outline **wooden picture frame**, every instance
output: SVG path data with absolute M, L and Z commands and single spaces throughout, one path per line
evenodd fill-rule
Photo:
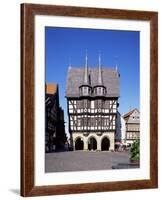
M 21 195 L 27 197 L 27 196 L 48 195 L 68 194 L 79 193 L 99 192 L 125 190 L 151 188 L 158 188 L 158 127 L 158 55 L 158 13 L 156 12 L 123 10 L 80 7 L 47 5 L 29 4 L 22 4 L 21 7 Z M 34 156 L 34 146 L 35 142 L 34 135 L 34 90 L 35 86 L 34 77 L 34 40 L 35 42 L 34 33 L 34 17 L 37 15 L 63 16 L 97 18 L 129 20 L 139 20 L 150 21 L 150 94 L 150 144 L 155 144 L 150 146 L 150 180 L 144 180 L 122 181 L 108 182 L 86 183 L 76 184 L 35 186 L 34 182 L 34 169 L 35 165 Z

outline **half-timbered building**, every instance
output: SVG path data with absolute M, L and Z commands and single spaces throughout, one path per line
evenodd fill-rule
M 59 103 L 59 89 L 57 84 L 51 83 L 46 83 L 45 88 L 45 132 L 45 151 L 46 153 L 55 151 L 56 150 L 63 149 L 66 139 L 65 129 L 64 120 L 64 112 L 60 106 Z
M 131 145 L 135 140 L 140 139 L 140 114 L 139 110 L 135 108 L 136 109 L 134 109 L 123 115 L 123 119 L 125 120 L 125 138 L 126 144 L 130 144 Z
M 98 67 L 88 67 L 88 59 L 86 55 L 85 63 L 84 67 L 68 67 L 67 85 L 66 92 L 67 104 L 69 120 L 69 132 L 71 136 L 71 142 L 74 150 L 96 150 L 101 151 L 108 150 L 106 151 L 114 150 L 116 127 L 116 121 L 118 104 L 119 92 L 119 74 L 117 68 L 101 67 L 101 60 L 99 56 L 99 60 Z

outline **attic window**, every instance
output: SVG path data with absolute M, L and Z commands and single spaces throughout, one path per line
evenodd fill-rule
M 101 87 L 99 87 L 99 94 L 101 94 Z
M 87 93 L 87 88 L 85 86 L 83 89 L 84 94 L 85 93 Z

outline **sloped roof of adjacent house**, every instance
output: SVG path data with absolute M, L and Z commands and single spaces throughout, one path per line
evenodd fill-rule
M 46 94 L 50 94 L 54 95 L 57 91 L 58 85 L 54 83 L 46 83 Z
M 136 108 L 123 115 L 123 118 L 125 118 L 131 115 L 135 110 L 139 113 L 139 110 Z
M 139 119 L 140 114 L 139 110 L 136 108 L 132 110 L 122 116 L 126 122 L 131 123 L 139 123 L 140 119 L 140 117 Z
M 46 106 L 51 106 L 52 104 L 52 99 L 56 98 L 57 96 L 58 98 L 58 84 L 52 83 L 46 83 L 45 86 L 45 100 Z
M 77 68 L 71 67 L 68 70 L 67 80 L 66 89 L 66 97 L 79 97 L 79 86 L 83 84 L 84 71 L 84 67 Z M 103 81 L 103 85 L 106 87 L 107 91 L 106 97 L 119 97 L 119 74 L 117 70 L 112 68 L 104 67 L 103 69 L 103 66 L 101 70 Z M 88 67 L 88 76 L 90 80 L 90 85 L 93 87 L 98 84 L 98 68 L 92 68 Z

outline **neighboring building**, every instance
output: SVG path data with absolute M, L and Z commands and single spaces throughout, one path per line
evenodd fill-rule
M 59 106 L 59 98 L 58 85 L 56 84 L 46 84 L 45 87 L 45 93 L 46 91 L 45 98 L 45 110 L 46 114 L 45 119 L 46 117 L 45 124 L 46 124 L 45 129 L 45 151 L 48 152 L 52 152 L 62 147 L 64 143 L 65 137 L 64 119 L 64 115 L 63 111 Z
M 126 145 L 126 128 L 125 121 L 121 115 L 121 119 L 120 117 L 121 121 L 121 143 L 124 145 Z
M 69 67 L 68 71 L 66 95 L 69 119 L 69 132 L 71 136 L 71 144 L 74 150 L 114 150 L 115 143 L 116 125 L 116 120 L 118 103 L 119 93 L 119 74 L 117 70 L 118 69 L 104 68 L 101 67 L 101 61 L 99 56 L 99 63 L 98 68 L 88 68 L 88 60 L 86 55 L 85 67 L 79 68 L 75 68 Z
M 115 141 L 116 143 L 120 143 L 121 141 L 121 115 L 117 110 L 116 121 L 116 128 Z
M 56 134 L 56 141 L 58 151 L 60 149 L 64 149 L 64 146 L 67 139 L 66 137 L 65 130 L 64 114 L 64 112 L 62 108 L 60 106 L 59 108 L 59 112 L 57 126 L 58 124 L 57 129 L 58 134 Z
M 116 134 L 115 139 L 116 143 L 125 144 L 126 140 L 126 134 L 125 121 L 119 112 L 117 112 L 116 125 Z
M 140 114 L 139 110 L 135 108 L 135 109 L 132 110 L 124 115 L 123 114 L 123 118 L 125 121 L 125 125 L 126 133 L 125 138 L 126 144 L 130 144 L 131 145 L 136 139 L 140 139 Z

